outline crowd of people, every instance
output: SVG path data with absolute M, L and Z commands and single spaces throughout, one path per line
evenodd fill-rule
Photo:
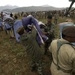
M 6 33 L 7 35 L 9 31 L 10 38 L 15 38 L 17 42 L 18 42 L 22 44 L 27 54 L 30 61 L 31 68 L 31 72 L 32 70 L 34 73 L 35 69 L 37 71 L 39 75 L 46 75 L 43 72 L 43 66 L 42 64 L 44 63 L 43 60 L 44 55 L 48 55 L 47 54 L 49 51 L 52 59 L 52 62 L 50 66 L 51 74 L 52 75 L 75 75 L 75 25 L 72 21 L 71 19 L 68 19 L 64 22 L 59 24 L 60 33 L 59 34 L 59 38 L 55 40 L 54 41 L 55 37 L 55 34 L 54 36 L 55 31 L 54 29 L 56 23 L 57 25 L 57 18 L 54 19 L 56 20 L 54 24 L 52 21 L 53 17 L 52 14 L 48 15 L 47 18 L 47 23 L 45 24 L 42 22 L 41 22 L 35 18 L 31 15 L 27 15 L 23 14 L 22 18 L 20 19 L 19 20 L 17 15 L 14 15 L 14 18 L 12 13 L 9 15 L 5 15 L 2 11 L 1 16 L 1 22 L 0 20 L 1 24 L 0 27 L 3 28 L 3 29 Z M 56 15 L 54 16 L 56 17 Z

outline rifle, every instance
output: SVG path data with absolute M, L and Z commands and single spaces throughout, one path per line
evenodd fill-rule
M 74 3 L 75 1 L 75 0 L 68 0 L 72 2 L 71 3 L 66 13 L 65 12 L 65 16 L 67 16 Z

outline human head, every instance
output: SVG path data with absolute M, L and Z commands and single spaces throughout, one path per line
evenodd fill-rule
M 10 17 L 13 17 L 13 14 L 11 12 Z
M 47 21 L 50 22 L 52 21 L 52 15 L 48 15 L 47 17 Z
M 41 29 L 45 27 L 45 24 L 42 22 L 38 22 L 38 26 L 39 25 Z
M 15 14 L 14 19 L 18 19 L 18 16 L 16 15 Z
M 24 28 L 25 27 L 21 26 L 17 28 L 16 32 L 20 35 L 22 35 L 24 32 Z
M 68 27 L 64 27 L 62 31 L 62 38 L 70 42 L 75 42 L 75 26 L 66 26 Z

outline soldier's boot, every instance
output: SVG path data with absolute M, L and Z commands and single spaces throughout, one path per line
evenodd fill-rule
M 40 75 L 44 75 L 43 70 L 42 63 L 40 62 L 41 63 L 37 63 L 37 73 Z
M 41 66 L 39 67 L 38 67 L 37 71 L 39 75 L 44 75 L 43 71 Z

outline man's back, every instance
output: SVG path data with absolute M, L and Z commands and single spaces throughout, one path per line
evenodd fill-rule
M 70 73 L 66 73 L 68 70 L 70 72 L 73 68 L 74 65 L 75 67 L 75 64 L 71 63 L 75 60 L 75 50 L 71 47 L 72 46 L 68 44 L 64 44 L 60 47 L 59 52 L 57 55 L 57 40 L 55 40 L 51 43 L 51 47 L 50 45 L 49 49 L 52 54 L 53 60 L 53 62 L 51 66 L 52 75 L 61 75 L 59 74 L 64 75 L 72 75 Z M 57 67 L 58 69 L 57 65 L 57 62 L 59 59 L 58 66 L 60 66 L 60 68 L 58 71 Z M 67 40 L 61 39 L 59 40 L 61 41 L 65 41 Z M 58 60 L 57 61 L 57 56 L 58 56 Z M 65 72 L 62 71 L 65 70 Z M 55 73 L 54 71 L 55 69 Z M 64 70 L 61 70 L 62 69 Z

